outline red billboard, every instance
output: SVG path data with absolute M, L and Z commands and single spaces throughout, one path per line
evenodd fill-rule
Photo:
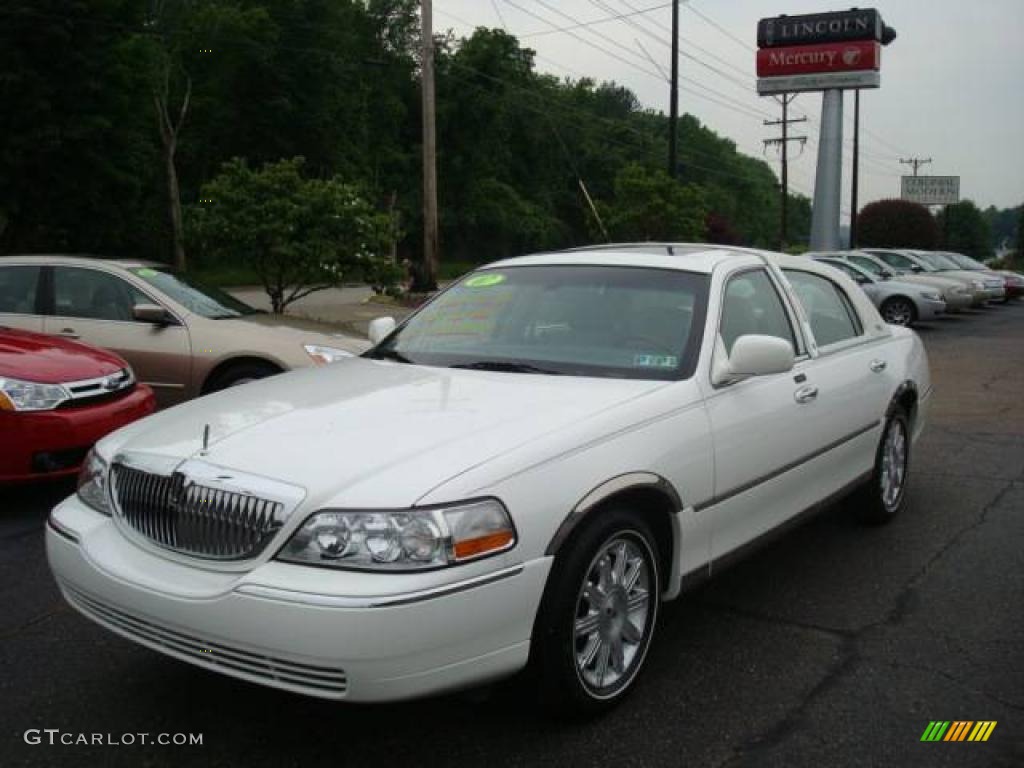
M 774 77 L 790 75 L 879 70 L 881 62 L 881 44 L 874 41 L 853 41 L 800 46 L 765 48 L 757 52 L 757 77 Z

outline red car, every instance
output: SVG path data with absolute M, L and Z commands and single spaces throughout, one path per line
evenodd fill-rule
M 95 442 L 113 430 L 154 412 L 155 398 L 151 388 L 136 382 L 131 368 L 119 356 L 95 347 L 57 337 L 0 327 L 0 483 L 16 482 L 76 474 L 86 454 Z

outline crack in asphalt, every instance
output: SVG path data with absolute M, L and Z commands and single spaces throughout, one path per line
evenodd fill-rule
M 1024 473 L 1018 478 L 1007 480 L 971 523 L 962 527 L 939 548 L 906 583 L 896 597 L 892 608 L 881 619 L 864 625 L 853 631 L 839 630 L 764 613 L 707 602 L 708 606 L 756 620 L 783 626 L 794 626 L 819 632 L 840 640 L 837 661 L 830 665 L 815 685 L 784 715 L 771 727 L 748 740 L 745 745 L 734 749 L 733 754 L 719 764 L 719 768 L 736 765 L 754 753 L 776 746 L 798 728 L 803 715 L 817 698 L 826 693 L 868 657 L 861 653 L 859 646 L 863 637 L 873 630 L 901 625 L 911 612 L 915 592 L 934 565 L 948 553 L 967 535 L 985 524 L 991 511 L 999 506 L 1009 493 L 1024 484 Z M 966 682 L 944 672 L 926 667 L 881 660 L 885 664 L 891 667 L 902 666 L 935 673 L 965 688 L 1017 711 L 1024 711 L 1024 707 L 983 689 L 973 689 Z
M 31 627 L 48 620 L 58 615 L 67 611 L 67 607 L 61 603 L 55 603 L 52 609 L 42 614 L 36 616 L 12 630 L 0 634 L 0 641 L 8 640 L 15 637 Z

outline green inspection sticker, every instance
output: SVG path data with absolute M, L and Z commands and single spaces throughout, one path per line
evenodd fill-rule
M 481 274 L 470 278 L 465 281 L 465 286 L 475 288 L 491 287 L 503 283 L 507 277 L 502 274 Z
M 135 270 L 135 274 L 141 277 L 146 278 L 155 276 L 157 274 L 157 270 L 146 268 Z
M 678 364 L 678 357 L 669 355 L 653 355 L 639 354 L 634 356 L 634 366 L 648 368 L 675 368 Z

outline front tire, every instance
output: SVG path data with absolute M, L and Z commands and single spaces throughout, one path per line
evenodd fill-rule
M 907 484 L 910 465 L 910 428 L 907 413 L 902 407 L 894 407 L 888 416 L 876 454 L 875 465 L 870 479 L 855 497 L 858 515 L 863 522 L 875 525 L 889 523 L 905 506 Z
M 272 364 L 254 360 L 235 363 L 230 365 L 215 375 L 208 383 L 203 394 L 212 393 L 278 374 L 282 371 Z
M 566 542 L 552 569 L 534 629 L 532 659 L 544 706 L 558 714 L 576 716 L 596 714 L 619 703 L 631 689 L 644 662 L 655 628 L 662 586 L 655 539 L 647 523 L 626 509 L 616 508 L 603 512 Z
M 917 319 L 917 313 L 915 305 L 908 299 L 901 297 L 895 297 L 887 300 L 883 303 L 880 309 L 880 313 L 886 323 L 904 327 L 908 327 L 914 323 Z

